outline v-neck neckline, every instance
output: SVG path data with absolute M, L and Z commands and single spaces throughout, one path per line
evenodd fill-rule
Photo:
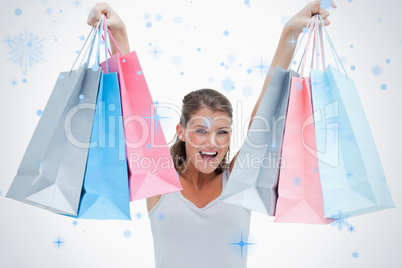
M 226 184 L 226 181 L 224 177 L 225 174 L 224 173 L 228 171 L 226 170 L 221 173 L 222 175 L 222 179 L 221 177 L 222 183 L 222 187 L 220 195 L 216 198 L 208 203 L 208 204 L 201 208 L 197 206 L 191 201 L 182 195 L 181 191 L 178 191 L 176 192 L 179 198 L 181 199 L 191 206 L 198 210 L 204 210 L 208 208 L 218 202 L 221 197 L 223 193 L 224 188 Z

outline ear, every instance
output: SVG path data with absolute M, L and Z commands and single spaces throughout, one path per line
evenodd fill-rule
M 181 141 L 185 142 L 184 128 L 182 127 L 180 123 L 179 122 L 176 126 L 176 132 L 177 136 Z

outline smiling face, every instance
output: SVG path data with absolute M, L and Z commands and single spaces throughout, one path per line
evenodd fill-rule
M 191 164 L 199 171 L 206 174 L 214 172 L 224 158 L 229 148 L 230 139 L 232 131 L 230 127 L 231 123 L 231 119 L 225 112 L 219 111 L 214 112 L 207 108 L 203 108 L 196 113 L 194 113 L 184 129 L 179 123 L 176 128 L 179 139 L 185 142 L 186 156 L 187 165 Z

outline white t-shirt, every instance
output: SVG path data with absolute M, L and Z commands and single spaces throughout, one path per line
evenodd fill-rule
M 153 234 L 156 268 L 245 268 L 247 265 L 247 244 L 249 231 L 251 210 L 220 201 L 220 196 L 202 208 L 199 208 L 183 196 L 180 191 L 171 193 L 162 195 L 159 201 L 149 212 L 152 234 Z M 230 172 L 227 168 L 223 173 L 222 178 L 222 189 L 226 185 Z

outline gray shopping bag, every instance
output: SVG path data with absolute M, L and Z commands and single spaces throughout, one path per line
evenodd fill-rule
M 6 196 L 10 198 L 55 212 L 76 216 L 80 198 L 87 157 L 101 70 L 97 69 L 86 69 L 85 64 L 76 70 L 71 71 L 92 35 L 92 46 L 87 47 L 87 53 L 90 49 L 88 60 L 89 62 L 96 35 L 95 26 L 89 34 L 70 71 L 60 73 L 59 77 L 33 135 L 14 179 Z M 98 50 L 96 56 L 99 57 Z
M 62 72 L 59 77 L 31 139 L 15 177 L 6 196 L 20 201 L 58 213 L 76 215 L 80 198 L 88 151 L 100 75 L 100 69 L 96 71 L 81 66 L 78 70 L 71 72 Z
M 277 189 L 282 143 L 286 115 L 288 105 L 290 85 L 290 77 L 298 75 L 292 71 L 287 71 L 278 66 L 273 75 L 247 134 L 246 140 L 241 148 L 230 176 L 227 184 L 221 196 L 221 201 L 241 206 L 268 215 L 274 215 L 277 196 Z

